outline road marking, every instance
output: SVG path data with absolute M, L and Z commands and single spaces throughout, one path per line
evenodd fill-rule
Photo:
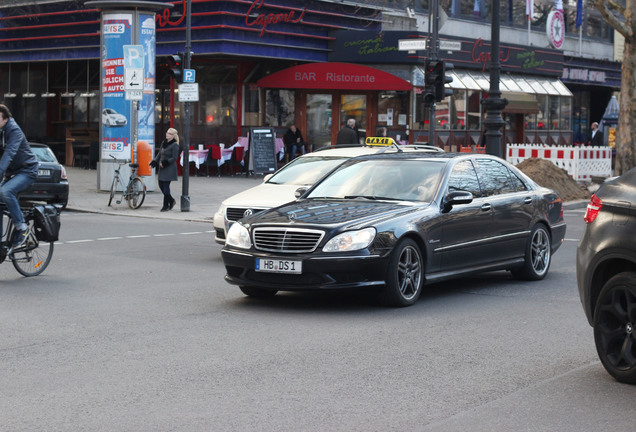
M 66 241 L 60 241 L 54 243 L 57 245 L 68 244 L 83 243 L 97 241 L 109 241 L 113 240 L 134 239 L 144 238 L 159 237 L 164 237 L 180 235 L 195 235 L 215 233 L 212 229 L 211 231 L 186 232 L 178 233 L 164 233 L 148 235 L 116 236 L 118 237 L 105 237 L 93 239 L 72 240 Z

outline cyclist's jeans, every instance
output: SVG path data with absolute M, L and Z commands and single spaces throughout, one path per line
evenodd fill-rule
M 4 202 L 9 212 L 14 225 L 16 228 L 20 228 L 26 223 L 18 200 L 18 194 L 35 182 L 35 179 L 25 174 L 19 173 L 12 177 L 11 179 L 3 181 L 0 185 L 0 201 Z M 2 226 L 0 226 L 0 233 L 2 233 Z

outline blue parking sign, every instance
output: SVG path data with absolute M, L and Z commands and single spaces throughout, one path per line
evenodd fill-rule
M 193 69 L 184 69 L 183 74 L 183 82 L 186 83 L 194 83 L 195 81 L 195 70 Z

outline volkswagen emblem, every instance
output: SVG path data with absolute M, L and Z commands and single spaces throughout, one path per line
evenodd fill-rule
M 253 210 L 251 209 L 246 209 L 243 214 L 243 217 L 251 216 L 253 214 Z

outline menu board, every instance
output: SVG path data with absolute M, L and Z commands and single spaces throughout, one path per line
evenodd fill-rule
M 249 142 L 250 158 L 249 156 L 251 170 L 256 174 L 266 174 L 275 172 L 277 167 L 276 156 L 276 150 L 275 133 L 272 128 L 266 128 L 260 127 L 258 128 L 251 128 Z

